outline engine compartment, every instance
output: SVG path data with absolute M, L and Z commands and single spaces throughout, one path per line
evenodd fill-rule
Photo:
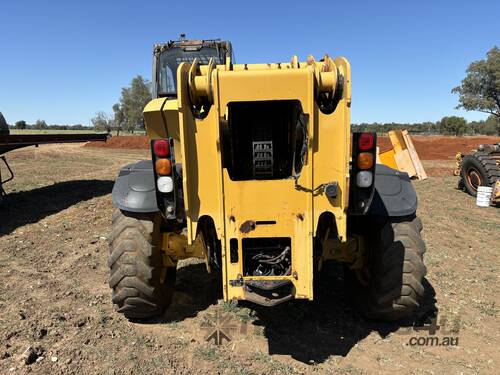
M 230 178 L 235 181 L 262 179 L 285 179 L 299 174 L 305 161 L 305 157 L 307 149 L 307 128 L 308 120 L 302 109 L 300 102 L 296 100 L 276 100 L 274 101 L 237 102 L 229 103 L 227 121 L 221 122 L 221 131 L 223 162 L 223 167 L 227 168 Z
M 275 237 L 273 238 L 246 238 L 242 239 L 243 267 L 244 276 L 286 276 L 291 274 L 292 255 L 291 248 L 291 239 L 288 237 Z

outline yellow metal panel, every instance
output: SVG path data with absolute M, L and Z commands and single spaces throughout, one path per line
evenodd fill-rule
M 310 94 L 304 90 L 313 89 L 312 82 L 313 73 L 309 70 L 294 70 L 268 70 L 246 71 L 222 71 L 218 72 L 219 87 L 221 87 L 219 95 L 219 108 L 225 108 L 231 101 L 252 101 L 275 100 L 300 100 L 303 108 L 309 104 Z
M 341 56 L 342 57 L 336 57 L 334 61 L 339 70 L 339 72 L 344 79 L 343 86 L 343 92 L 342 99 L 345 100 L 345 105 L 350 108 L 351 104 L 351 71 L 350 64 L 346 58 Z M 346 124 L 350 127 L 350 122 Z M 339 105 L 340 107 L 340 102 Z
M 395 153 L 397 153 L 401 151 L 406 149 L 406 144 L 403 136 L 400 130 L 396 131 L 389 131 L 388 135 L 393 146 Z
M 333 114 L 326 115 L 318 111 L 319 120 L 317 123 L 318 128 L 315 132 L 314 146 L 315 152 L 313 156 L 314 180 L 314 187 L 331 182 L 338 182 L 338 194 L 336 198 L 332 199 L 328 198 L 324 193 L 314 195 L 314 223 L 317 225 L 320 215 L 326 211 L 332 212 L 335 216 L 339 236 L 342 241 L 346 241 L 346 212 L 348 205 L 349 173 L 349 155 L 350 139 L 349 122 L 349 112 L 342 107 Z
M 235 65 L 231 71 L 228 67 L 219 66 L 215 69 L 183 63 L 178 68 L 178 128 L 179 146 L 183 168 L 183 186 L 189 245 L 195 239 L 198 220 L 203 216 L 208 215 L 214 220 L 217 233 L 222 244 L 224 292 L 224 299 L 245 299 L 245 292 L 241 286 L 231 286 L 230 282 L 243 276 L 242 240 L 246 238 L 290 237 L 292 246 L 292 275 L 277 278 L 291 280 L 295 287 L 295 298 L 313 298 L 313 240 L 319 216 L 326 211 L 334 213 L 340 238 L 346 241 L 346 211 L 348 202 L 350 133 L 349 129 L 350 75 L 348 61 L 340 57 L 334 62 L 328 58 L 322 63 L 317 63 L 312 59 L 306 63 L 276 64 Z M 229 177 L 227 170 L 222 168 L 219 132 L 220 123 L 227 120 L 228 104 L 235 102 L 270 101 L 276 100 L 296 100 L 301 103 L 303 115 L 308 119 L 307 127 L 308 139 L 306 160 L 298 179 L 232 181 Z M 320 112 L 315 99 L 318 89 L 324 90 L 336 83 L 337 69 L 344 81 L 343 95 L 334 113 L 326 115 Z M 214 100 L 207 117 L 203 119 L 195 119 L 191 111 L 190 95 L 201 95 L 206 91 Z M 329 182 L 337 182 L 339 187 L 338 197 L 330 201 L 320 187 Z M 230 241 L 233 237 L 238 240 L 240 253 L 238 263 L 231 263 L 229 254 Z M 248 221 L 276 221 L 271 225 L 257 225 L 249 232 L 241 230 L 241 224 Z M 168 133 L 175 134 L 175 129 L 171 131 L 168 116 L 173 113 L 173 108 L 162 108 Z M 156 135 L 164 135 L 158 130 Z
M 228 281 L 238 279 L 238 275 L 243 275 L 243 268 L 242 239 L 247 238 L 278 237 L 290 237 L 292 253 L 292 273 L 295 277 L 288 277 L 293 283 L 296 289 L 296 298 L 312 298 L 312 228 L 311 215 L 309 215 L 311 195 L 295 189 L 293 179 L 272 180 L 233 181 L 229 178 L 228 171 L 224 169 L 224 184 L 226 215 L 226 233 L 225 246 L 227 255 L 224 260 L 227 268 L 226 284 L 228 298 L 244 299 L 244 292 L 242 287 L 231 287 Z M 229 241 L 233 238 L 238 240 L 239 263 L 231 263 L 229 255 Z M 255 229 L 247 233 L 241 231 L 242 224 L 249 220 L 254 222 L 263 221 L 276 221 L 277 224 L 255 225 Z
M 398 168 L 395 158 L 395 153 L 394 149 L 390 149 L 390 150 L 383 152 L 379 154 L 380 162 L 380 163 L 397 170 Z
M 412 142 L 411 138 L 406 130 L 395 130 L 393 131 L 389 131 L 389 137 L 393 147 L 392 149 L 382 153 L 379 156 L 380 162 L 390 167 L 407 173 L 411 177 L 417 176 L 418 178 L 422 180 L 427 178 L 427 176 Z
M 198 219 L 205 215 L 212 217 L 218 234 L 222 237 L 224 233 L 222 220 L 224 209 L 222 199 L 222 182 L 221 159 L 219 140 L 219 111 L 214 105 L 205 119 L 201 120 L 196 119 L 192 116 L 188 95 L 187 84 L 190 65 L 182 62 L 178 70 L 178 93 L 180 142 L 182 156 L 184 201 L 186 214 L 188 234 L 188 243 L 190 244 L 196 239 Z
M 424 180 L 427 179 L 427 175 L 422 164 L 407 130 L 403 130 L 402 135 L 405 141 L 409 156 L 413 164 L 417 178 L 420 180 Z
M 411 159 L 408 149 L 403 150 L 395 153 L 394 157 L 398 166 L 398 170 L 408 173 L 409 176 L 412 177 L 416 175 L 416 171 Z
M 167 138 L 167 132 L 165 124 L 162 117 L 162 109 L 164 104 L 166 100 L 165 98 L 158 98 L 160 99 L 155 99 L 149 102 L 143 110 L 143 114 L 147 132 L 149 138 L 152 139 Z
M 339 237 L 342 242 L 347 240 L 347 213 L 349 194 L 349 158 L 351 146 L 350 141 L 350 103 L 351 99 L 350 84 L 350 67 L 347 59 L 341 57 L 334 60 L 345 80 L 342 100 L 338 104 L 334 113 L 327 115 L 317 110 L 318 117 L 317 126 L 315 130 L 313 163 L 314 173 L 314 187 L 330 182 L 338 182 L 338 196 L 334 199 L 330 199 L 324 194 L 314 195 L 314 222 L 316 226 L 322 213 L 328 211 L 334 213 Z
M 167 133 L 169 137 L 176 139 L 180 138 L 179 122 L 178 115 L 178 101 L 175 99 L 170 99 L 165 101 L 165 103 L 162 109 L 162 114 L 167 126 Z
M 239 275 L 243 275 L 241 250 L 242 239 L 246 237 L 290 237 L 292 242 L 292 273 L 296 272 L 297 279 L 291 278 L 296 290 L 296 298 L 312 298 L 312 239 L 314 224 L 312 220 L 312 193 L 296 190 L 294 180 L 231 181 L 225 169 L 224 171 L 224 197 L 226 214 L 225 219 L 226 224 L 225 252 L 229 253 L 229 242 L 232 237 L 238 240 L 240 262 L 232 264 L 227 254 L 225 260 L 226 269 L 225 282 L 225 291 L 228 298 L 244 299 L 244 292 L 242 287 L 230 285 L 230 280 L 236 280 Z M 303 168 L 298 183 L 304 188 L 310 190 L 312 186 L 312 140 L 314 136 L 314 83 L 312 70 L 293 70 L 262 70 L 218 72 L 218 95 L 220 111 L 225 113 L 228 104 L 232 102 L 275 100 L 300 100 L 304 114 L 309 117 L 309 140 L 307 162 Z M 242 233 L 239 228 L 247 220 L 258 221 L 275 220 L 276 224 L 272 225 L 256 226 L 255 230 L 247 234 Z

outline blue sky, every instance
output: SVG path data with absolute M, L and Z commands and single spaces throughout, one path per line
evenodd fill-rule
M 111 106 L 119 99 L 120 91 L 138 73 L 150 79 L 152 47 L 153 43 L 176 39 L 181 31 L 193 38 L 224 38 L 232 41 L 238 63 L 289 61 L 295 53 L 304 61 L 309 53 L 319 58 L 325 53 L 335 56 L 342 55 L 351 61 L 353 91 L 352 122 L 406 122 L 435 121 L 446 115 L 461 115 L 470 120 L 485 118 L 481 113 L 454 110 L 458 97 L 450 93 L 451 88 L 459 83 L 470 61 L 484 58 L 486 52 L 495 45 L 500 46 L 500 1 L 330 1 L 229 1 L 225 2 L 189 1 L 8 1 L 0 2 L 0 110 L 10 123 L 23 119 L 31 123 L 39 118 L 51 123 L 88 123 L 95 112 L 103 110 L 111 113 Z

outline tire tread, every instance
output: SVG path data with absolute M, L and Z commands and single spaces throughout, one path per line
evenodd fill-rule
M 108 263 L 110 271 L 109 285 L 112 289 L 112 301 L 117 307 L 117 311 L 123 313 L 128 319 L 137 319 L 148 318 L 162 314 L 169 303 L 172 295 L 175 278 L 167 277 L 166 283 L 162 283 L 161 277 L 162 267 L 162 257 L 159 249 L 154 243 L 154 223 L 150 216 L 142 214 L 134 214 L 117 210 L 112 215 L 112 228 L 109 238 L 109 256 Z M 167 273 L 175 273 L 175 268 L 167 268 Z
M 414 217 L 404 221 L 392 222 L 388 221 L 380 231 L 379 244 L 375 249 L 372 267 L 372 281 L 364 305 L 365 315 L 371 319 L 390 321 L 411 318 L 420 305 L 419 301 L 423 298 L 425 291 L 423 280 L 426 273 L 426 268 L 423 262 L 423 256 L 426 250 L 426 246 L 420 235 L 423 227 L 420 218 Z

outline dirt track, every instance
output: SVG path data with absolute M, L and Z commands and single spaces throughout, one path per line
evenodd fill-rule
M 379 374 L 392 373 L 430 374 L 497 374 L 500 360 L 499 283 L 498 276 L 500 232 L 500 210 L 492 208 L 477 209 L 472 198 L 455 189 L 457 179 L 450 176 L 433 178 L 415 183 L 420 203 L 419 214 L 423 221 L 427 252 L 429 304 L 435 292 L 439 329 L 433 337 L 427 331 L 415 331 L 410 328 L 366 322 L 348 304 L 341 275 L 335 273 L 321 281 L 315 302 L 293 301 L 269 310 L 249 304 L 235 306 L 219 302 L 220 295 L 201 264 L 184 261 L 179 269 L 174 302 L 164 317 L 148 324 L 130 323 L 114 311 L 107 282 L 107 244 L 112 208 L 110 193 L 119 166 L 148 156 L 148 151 L 87 148 L 76 145 L 53 145 L 13 152 L 8 156 L 17 176 L 6 188 L 9 193 L 0 208 L 0 373 L 71 374 L 75 373 L 96 374 L 192 374 L 215 373 L 226 374 L 297 373 Z M 214 328 L 219 313 L 228 320 L 223 328 L 230 332 L 231 340 L 218 347 L 204 339 Z M 410 341 L 413 336 L 425 341 L 430 337 L 459 339 L 457 346 L 411 346 Z M 425 168 L 453 168 L 453 161 L 424 161 Z M 24 364 L 29 353 L 34 363 Z

